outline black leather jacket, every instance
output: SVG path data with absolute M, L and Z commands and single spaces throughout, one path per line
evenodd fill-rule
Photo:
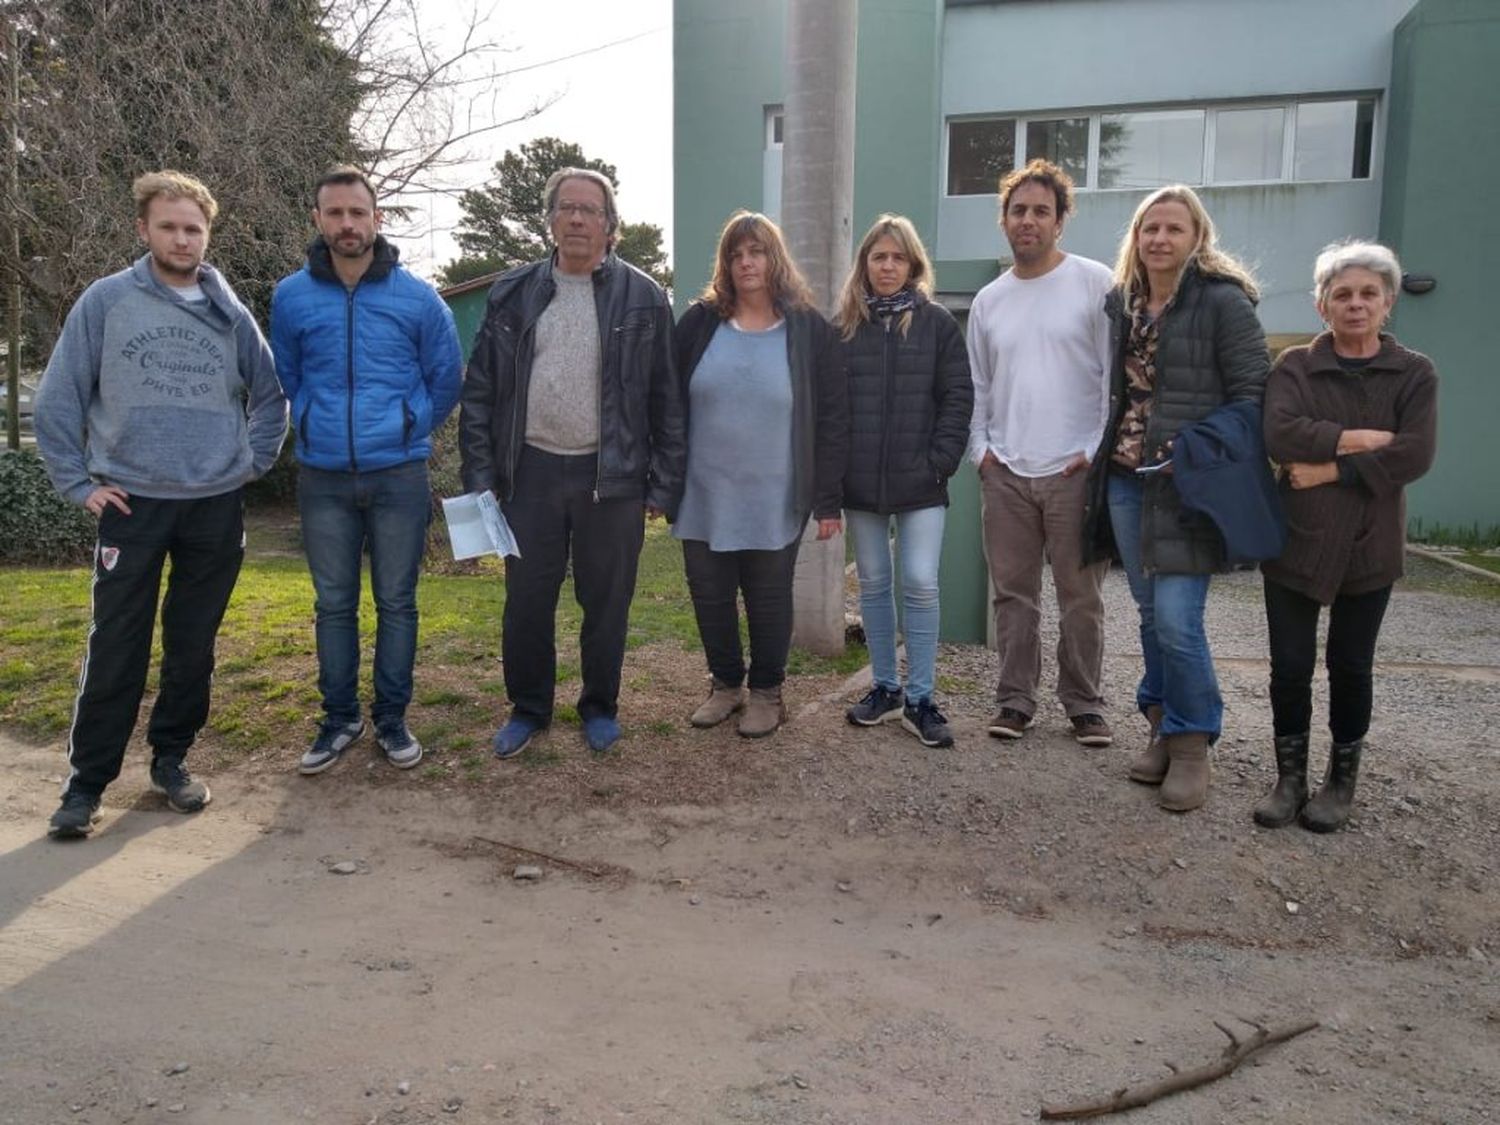
M 859 324 L 852 338 L 842 342 L 848 379 L 851 428 L 849 461 L 844 480 L 844 507 L 848 509 L 889 514 L 948 504 L 947 481 L 961 464 L 967 447 L 973 404 L 973 386 L 964 336 L 949 311 L 919 295 L 906 336 L 899 331 L 899 317 Z
M 686 455 L 684 397 L 672 351 L 672 316 L 665 293 L 648 276 L 610 253 L 592 273 L 601 342 L 597 499 L 639 499 L 673 517 L 682 493 Z M 489 293 L 485 318 L 471 354 L 461 394 L 460 439 L 462 481 L 469 491 L 492 490 L 502 501 L 512 498 L 515 471 L 524 442 L 527 402 L 537 322 L 555 294 L 552 258 L 512 269 L 496 280 Z

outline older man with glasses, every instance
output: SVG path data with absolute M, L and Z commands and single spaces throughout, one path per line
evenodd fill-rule
M 620 738 L 617 707 L 628 619 L 646 515 L 673 517 L 682 489 L 686 452 L 683 401 L 671 349 L 672 316 L 665 292 L 648 277 L 612 252 L 619 223 L 611 181 L 592 170 L 565 168 L 551 176 L 544 192 L 555 251 L 547 258 L 509 271 L 494 282 L 485 319 L 472 353 L 461 397 L 460 445 L 465 488 L 494 492 L 516 537 L 520 555 L 507 558 L 501 656 L 512 715 L 494 738 L 494 752 L 503 759 L 517 755 L 551 722 L 556 675 L 555 610 L 570 561 L 583 620 L 580 637 L 582 690 L 576 705 L 591 751 L 605 752 Z

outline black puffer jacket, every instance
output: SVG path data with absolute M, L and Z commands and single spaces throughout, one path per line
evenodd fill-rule
M 948 504 L 946 483 L 962 462 L 968 441 L 973 402 L 973 388 L 964 336 L 948 310 L 920 295 L 905 337 L 899 330 L 899 317 L 860 323 L 853 337 L 843 343 L 849 387 L 850 451 L 844 482 L 844 506 L 848 509 L 888 514 Z
M 637 499 L 674 516 L 682 492 L 686 459 L 683 392 L 673 358 L 671 310 L 664 292 L 647 275 L 610 253 L 592 273 L 601 347 L 597 499 Z M 534 352 L 536 323 L 556 293 L 552 257 L 507 271 L 490 288 L 485 318 L 475 342 L 461 391 L 460 442 L 462 480 L 467 490 L 491 490 L 503 501 L 512 497 L 515 471 L 524 441 L 528 395 Z
M 789 369 L 793 388 L 792 447 L 793 494 L 800 524 L 811 515 L 821 519 L 839 517 L 842 506 L 842 473 L 848 451 L 848 407 L 846 381 L 834 329 L 817 310 L 810 308 L 781 309 L 786 322 Z M 713 336 L 724 321 L 715 308 L 700 300 L 693 303 L 683 314 L 674 331 L 675 363 L 683 378 L 685 403 L 691 379 Z
M 1227 279 L 1205 276 L 1189 265 L 1172 304 L 1159 324 L 1156 378 L 1144 446 L 1145 461 L 1154 462 L 1168 457 L 1167 445 L 1175 435 L 1229 401 L 1262 401 L 1270 363 L 1264 332 L 1248 295 L 1239 284 Z M 1183 509 L 1171 476 L 1158 473 L 1146 478 L 1142 529 L 1142 562 L 1146 573 L 1208 574 L 1228 570 L 1222 537 L 1210 517 Z M 1111 323 L 1112 370 L 1109 423 L 1090 471 L 1084 526 L 1084 556 L 1091 561 L 1116 555 L 1108 510 L 1107 491 L 1110 458 L 1126 403 L 1124 357 L 1130 330 L 1130 315 L 1117 288 L 1106 297 L 1105 307 Z

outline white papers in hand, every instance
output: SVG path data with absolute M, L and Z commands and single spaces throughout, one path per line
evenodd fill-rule
M 501 557 L 512 555 L 519 558 L 520 552 L 513 534 L 493 494 L 489 490 L 443 499 L 443 508 L 455 561 L 492 553 Z

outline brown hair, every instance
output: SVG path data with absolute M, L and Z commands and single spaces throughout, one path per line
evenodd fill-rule
M 374 187 L 367 175 L 358 167 L 346 164 L 333 166 L 319 178 L 314 187 L 313 200 L 314 210 L 319 209 L 319 196 L 322 188 L 330 185 L 363 186 L 369 194 L 373 208 L 378 208 L 378 197 Z
M 730 216 L 720 234 L 712 277 L 701 294 L 701 299 L 726 319 L 734 314 L 736 298 L 730 261 L 733 251 L 744 241 L 756 241 L 764 247 L 768 261 L 767 283 L 773 303 L 784 309 L 810 307 L 814 304 L 811 290 L 790 256 L 779 228 L 766 215 L 741 209 Z
M 1218 246 L 1215 227 L 1201 200 L 1191 187 L 1179 184 L 1160 188 L 1148 195 L 1137 207 L 1119 251 L 1114 271 L 1114 281 L 1121 291 L 1125 308 L 1129 310 L 1134 291 L 1150 292 L 1145 268 L 1139 257 L 1139 231 L 1147 212 L 1160 202 L 1179 202 L 1188 210 L 1196 231 L 1196 244 L 1184 267 L 1184 272 L 1193 264 L 1205 276 L 1228 280 L 1238 284 L 1252 301 L 1259 300 L 1259 289 L 1248 268 Z
M 146 220 L 151 201 L 158 197 L 170 199 L 185 199 L 197 204 L 204 214 L 208 227 L 212 225 L 218 211 L 218 205 L 211 193 L 198 179 L 181 172 L 169 169 L 143 174 L 133 182 L 132 190 L 139 220 Z
M 852 339 L 860 323 L 870 322 L 870 315 L 864 298 L 869 294 L 867 259 L 876 242 L 883 237 L 891 237 L 908 258 L 911 270 L 906 286 L 930 298 L 933 290 L 933 272 L 927 252 L 913 223 L 904 216 L 886 213 L 879 216 L 861 241 L 841 292 L 834 320 L 845 340 Z M 901 335 L 906 336 L 913 313 L 909 310 L 902 315 L 899 325 Z
M 1074 212 L 1074 181 L 1061 166 L 1037 157 L 1022 168 L 1014 170 L 1002 178 L 999 183 L 999 204 L 1002 217 L 1007 212 L 1012 193 L 1025 183 L 1037 183 L 1052 191 L 1055 197 L 1057 218 L 1062 219 Z

